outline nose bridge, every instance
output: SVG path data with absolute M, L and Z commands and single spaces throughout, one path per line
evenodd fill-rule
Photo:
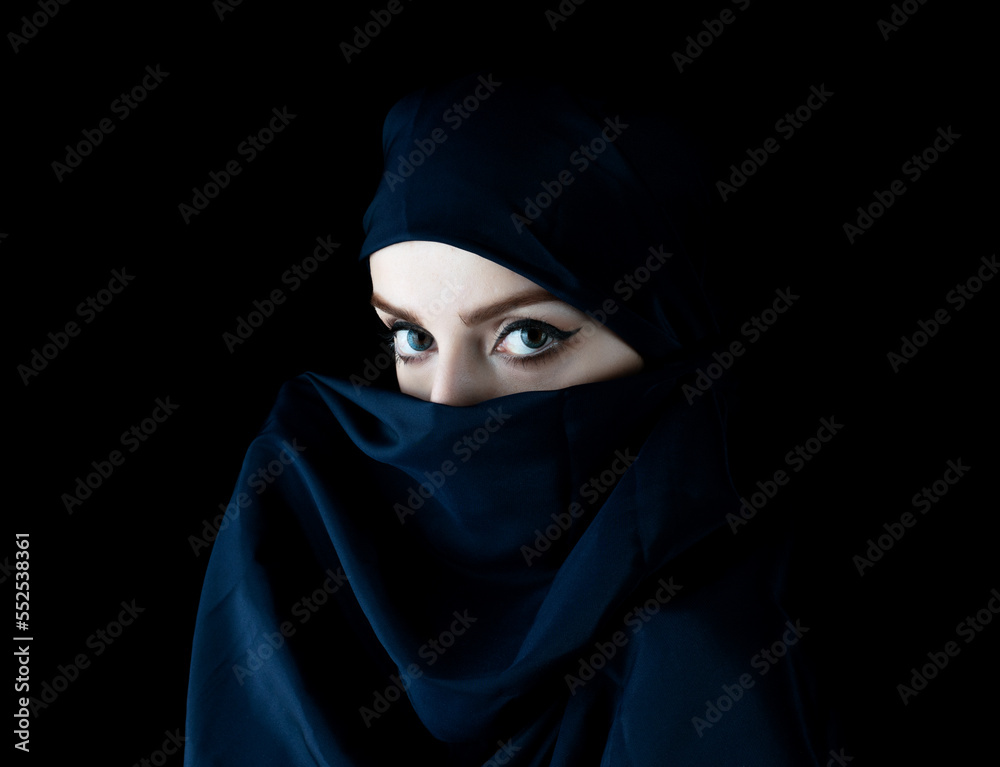
M 470 349 L 453 348 L 439 352 L 431 389 L 430 401 L 455 406 L 465 406 L 474 404 L 494 396 L 489 372 L 486 365 L 479 361 Z

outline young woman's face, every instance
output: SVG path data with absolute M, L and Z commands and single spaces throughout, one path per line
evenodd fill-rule
M 373 291 L 371 303 L 390 332 L 397 356 L 397 376 L 401 392 L 432 402 L 462 406 L 509 394 L 532 390 L 551 390 L 633 374 L 642 369 L 642 357 L 611 331 L 582 312 L 555 298 L 530 280 L 476 254 L 436 242 L 411 241 L 388 246 L 370 256 Z

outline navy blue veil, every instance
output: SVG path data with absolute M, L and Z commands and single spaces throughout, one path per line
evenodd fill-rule
M 186 765 L 385 765 L 416 758 L 441 765 L 825 765 L 826 727 L 813 710 L 812 677 L 799 652 L 809 632 L 783 602 L 786 554 L 781 545 L 737 546 L 728 521 L 741 510 L 727 464 L 724 403 L 718 387 L 696 388 L 693 374 L 718 338 L 701 266 L 712 234 L 708 191 L 691 138 L 669 120 L 547 82 L 490 73 L 409 94 L 389 112 L 384 133 L 385 172 L 366 217 L 361 259 L 395 242 L 426 239 L 458 246 L 522 274 L 610 328 L 645 358 L 640 374 L 553 391 L 523 392 L 461 408 L 421 401 L 358 374 L 345 379 L 307 373 L 287 383 L 249 451 L 209 564 L 197 618 L 188 699 Z

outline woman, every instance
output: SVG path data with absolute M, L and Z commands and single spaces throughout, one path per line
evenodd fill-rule
M 691 384 L 718 341 L 699 266 L 709 195 L 681 133 L 664 121 L 601 102 L 551 83 L 477 75 L 407 96 L 390 111 L 384 133 L 386 172 L 366 216 L 362 257 L 370 260 L 374 308 L 397 359 L 396 378 L 353 375 L 347 381 L 307 374 L 288 383 L 248 455 L 234 496 L 235 520 L 216 541 L 199 609 L 189 693 L 186 764 L 389 764 L 408 757 L 456 765 L 824 765 L 830 744 L 821 719 L 814 716 L 801 651 L 809 630 L 782 606 L 783 556 L 778 546 L 747 546 L 731 534 L 725 519 L 741 505 L 729 477 L 719 389 Z M 264 466 L 283 466 L 259 491 L 249 484 Z

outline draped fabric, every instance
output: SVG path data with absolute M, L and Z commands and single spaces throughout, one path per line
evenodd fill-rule
M 602 311 L 609 327 L 644 355 L 646 367 L 637 375 L 558 390 L 521 392 L 461 408 L 426 402 L 356 377 L 348 380 L 307 373 L 287 383 L 247 456 L 211 557 L 197 617 L 189 688 L 185 762 L 189 765 L 387 765 L 415 759 L 442 765 L 825 765 L 826 727 L 813 716 L 811 675 L 800 653 L 810 629 L 784 607 L 786 547 L 780 542 L 746 545 L 726 523 L 741 507 L 728 473 L 723 402 L 715 389 L 693 395 L 689 384 L 714 331 L 693 239 L 699 229 L 695 167 L 661 121 L 636 118 L 552 85 L 477 75 L 403 99 L 385 121 L 386 174 L 368 213 L 362 258 L 393 242 L 424 239 L 454 244 L 516 270 L 584 311 Z M 518 219 L 542 184 L 567 169 L 574 179 L 528 225 Z M 629 125 L 584 167 L 570 159 L 582 142 L 592 142 L 608 121 Z M 658 253 L 672 254 L 627 296 L 615 283 Z M 459 127 L 442 115 L 478 89 L 480 104 Z M 436 145 L 404 179 L 391 176 L 425 138 Z

